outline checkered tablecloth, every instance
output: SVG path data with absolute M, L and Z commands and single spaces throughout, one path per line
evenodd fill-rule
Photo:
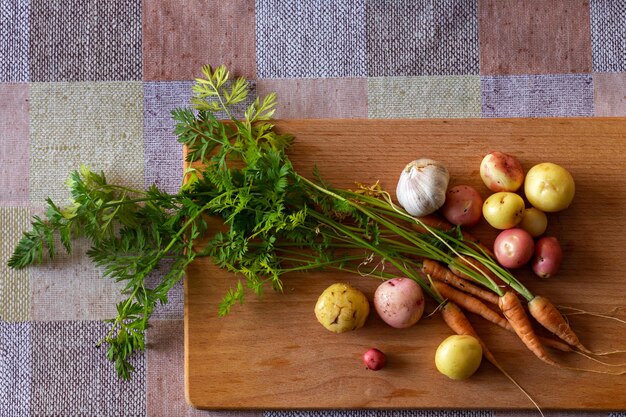
M 103 278 L 80 251 L 43 266 L 13 272 L 5 264 L 30 217 L 40 211 L 46 196 L 63 203 L 68 196 L 63 184 L 70 172 L 82 163 L 106 172 L 110 179 L 139 188 L 151 184 L 175 192 L 181 181 L 181 150 L 173 136 L 169 110 L 188 103 L 191 83 L 203 64 L 226 64 L 233 73 L 250 78 L 259 94 L 276 91 L 280 100 L 277 118 L 408 118 L 626 116 L 626 0 L 255 0 L 0 0 L 0 416 L 255 416 L 288 417 L 303 416 L 396 417 L 509 416 L 536 414 L 495 411 L 384 411 L 272 412 L 264 410 L 236 413 L 194 411 L 185 404 L 183 386 L 183 284 L 174 288 L 168 305 L 155 313 L 145 353 L 136 357 L 137 372 L 131 382 L 121 382 L 95 343 L 107 332 L 100 320 L 114 316 L 114 303 L 120 299 L 119 286 Z M 618 409 L 611 416 L 626 416 Z M 550 415 L 590 415 L 580 413 Z

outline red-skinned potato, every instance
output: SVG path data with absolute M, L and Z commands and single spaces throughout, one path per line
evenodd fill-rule
M 487 187 L 494 192 L 506 191 L 513 192 L 517 191 L 521 186 L 524 180 L 524 171 L 519 161 L 514 156 L 495 151 L 486 155 L 481 162 L 480 167 L 480 176 Z
M 386 357 L 384 353 L 378 349 L 374 348 L 371 348 L 363 354 L 362 359 L 367 368 L 374 371 L 377 371 L 383 368 L 386 364 Z
M 556 274 L 560 268 L 562 262 L 563 254 L 561 247 L 557 238 L 549 235 L 538 240 L 535 245 L 535 251 L 531 266 L 534 273 L 541 278 L 548 278 Z
M 393 278 L 380 284 L 374 294 L 374 306 L 381 319 L 394 328 L 407 328 L 417 323 L 422 316 L 424 309 L 424 295 L 420 286 L 414 281 L 408 278 Z
M 478 223 L 482 216 L 482 211 L 483 199 L 476 189 L 468 185 L 457 185 L 447 190 L 446 199 L 441 209 L 443 216 L 452 224 L 464 226 L 472 226 Z
M 518 268 L 528 263 L 533 256 L 534 246 L 534 242 L 532 236 L 526 231 L 520 228 L 514 228 L 502 231 L 496 238 L 494 242 L 494 253 L 499 263 L 504 267 L 513 269 Z

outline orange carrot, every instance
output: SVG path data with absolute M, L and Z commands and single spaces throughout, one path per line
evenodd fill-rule
M 441 310 L 442 316 L 445 322 L 456 334 L 473 336 L 479 341 L 486 359 L 497 367 L 499 366 L 495 358 L 485 344 L 478 335 L 467 318 L 459 307 L 454 303 L 448 300 Z
M 460 335 L 468 335 L 477 339 L 481 346 L 484 357 L 509 379 L 534 405 L 542 416 L 544 415 L 536 401 L 515 381 L 497 361 L 494 356 L 483 341 L 478 335 L 469 321 L 460 308 L 454 303 L 448 300 L 441 310 L 442 316 L 445 322 L 451 330 Z
M 508 291 L 499 299 L 499 306 L 504 315 L 518 336 L 531 352 L 541 360 L 551 365 L 558 365 L 549 355 L 542 344 L 540 339 L 534 331 L 531 323 L 518 297 L 512 291 Z
M 528 302 L 528 309 L 533 318 L 548 330 L 570 345 L 586 353 L 592 353 L 582 344 L 577 336 L 571 328 L 569 324 L 558 310 L 546 297 L 540 296 L 535 296 L 532 300 Z
M 541 342 L 544 346 L 548 347 L 564 352 L 573 352 L 574 350 L 567 344 L 559 340 L 547 337 L 539 336 L 538 336 Z
M 425 274 L 432 277 L 432 278 L 450 285 L 460 290 L 493 304 L 498 305 L 498 296 L 490 291 L 485 290 L 458 276 L 441 264 L 435 261 L 427 259 L 423 259 L 421 271 Z
M 442 297 L 454 302 L 467 311 L 477 314 L 489 321 L 498 325 L 506 329 L 510 329 L 511 326 L 506 319 L 501 316 L 495 311 L 491 309 L 481 301 L 470 295 L 457 290 L 444 283 L 433 280 L 432 284 Z

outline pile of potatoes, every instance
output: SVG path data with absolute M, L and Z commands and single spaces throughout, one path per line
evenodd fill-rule
M 360 328 L 364 325 L 370 311 L 369 301 L 365 295 L 358 289 L 348 284 L 342 283 L 335 283 L 325 289 L 319 297 L 314 309 L 317 320 L 325 328 L 335 333 L 342 333 Z M 383 321 L 395 328 L 407 328 L 416 324 L 422 317 L 424 310 L 425 300 L 422 288 L 414 280 L 399 277 L 387 280 L 380 284 L 375 291 L 373 303 L 376 311 Z M 363 356 L 363 361 L 368 369 L 375 370 L 383 369 L 386 362 L 386 357 L 379 349 L 371 348 Z
M 494 242 L 494 254 L 501 265 L 508 268 L 518 268 L 530 262 L 534 273 L 541 278 L 551 277 L 558 272 L 562 259 L 562 252 L 558 239 L 553 236 L 540 237 L 545 233 L 548 221 L 545 213 L 554 213 L 565 209 L 570 206 L 575 194 L 575 184 L 572 175 L 563 167 L 550 162 L 546 162 L 535 165 L 525 174 L 519 161 L 513 156 L 498 152 L 491 152 L 483 158 L 480 168 L 480 174 L 486 186 L 495 193 L 488 197 L 483 204 L 483 217 L 494 228 L 502 230 Z M 524 195 L 531 206 L 526 208 L 524 200 L 517 192 L 523 188 Z

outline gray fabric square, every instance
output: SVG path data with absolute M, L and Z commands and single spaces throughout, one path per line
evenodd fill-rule
M 171 111 L 177 108 L 189 106 L 192 95 L 191 89 L 193 82 L 182 81 L 178 82 L 144 82 L 144 181 L 146 186 L 156 185 L 159 189 L 174 193 L 178 191 L 181 185 L 183 168 L 182 146 L 177 141 L 173 132 L 174 122 L 171 116 Z
M 9 323 L 0 321 L 0 416 L 23 417 L 31 416 L 31 394 L 32 362 L 31 323 Z
M 257 78 L 353 77 L 358 76 L 365 76 L 365 0 L 302 1 L 280 0 L 256 0 Z
M 30 0 L 2 0 L 0 3 L 0 82 L 24 82 L 29 80 L 28 67 L 29 27 Z
M 144 177 L 145 187 L 155 185 L 160 189 L 173 193 L 177 193 L 181 185 L 183 169 L 182 146 L 177 140 L 174 131 L 175 122 L 171 115 L 172 110 L 191 106 L 192 88 L 194 83 L 190 81 L 174 81 L 170 82 L 144 82 Z M 233 110 L 233 115 L 238 118 L 242 118 L 246 107 L 250 105 L 255 96 L 256 87 L 253 81 L 249 81 L 251 90 L 248 100 L 235 106 Z M 227 118 L 226 113 L 218 112 L 215 117 L 222 118 Z
M 542 117 L 593 116 L 593 83 L 591 74 L 566 74 L 562 75 L 494 76 L 481 76 L 482 108 L 483 117 Z
M 142 43 L 141 0 L 102 1 L 94 0 L 32 0 L 30 51 L 30 74 L 33 81 L 109 81 L 142 80 Z
M 134 364 L 136 370 L 130 381 L 119 380 L 112 363 L 105 358 L 106 347 L 96 348 L 96 343 L 107 334 L 109 326 L 100 322 L 88 321 L 57 321 L 55 322 L 33 322 L 33 354 L 32 413 L 37 416 L 114 417 L 143 417 L 146 413 L 146 380 L 145 357 L 142 353 L 135 357 Z
M 444 0 L 440 1 L 418 0 L 369 0 L 366 8 L 367 34 L 367 76 L 458 75 L 477 75 L 479 71 L 479 57 L 477 0 Z
M 626 71 L 626 1 L 622 0 L 590 0 L 590 7 L 591 32 L 592 48 L 593 72 L 622 72 Z

